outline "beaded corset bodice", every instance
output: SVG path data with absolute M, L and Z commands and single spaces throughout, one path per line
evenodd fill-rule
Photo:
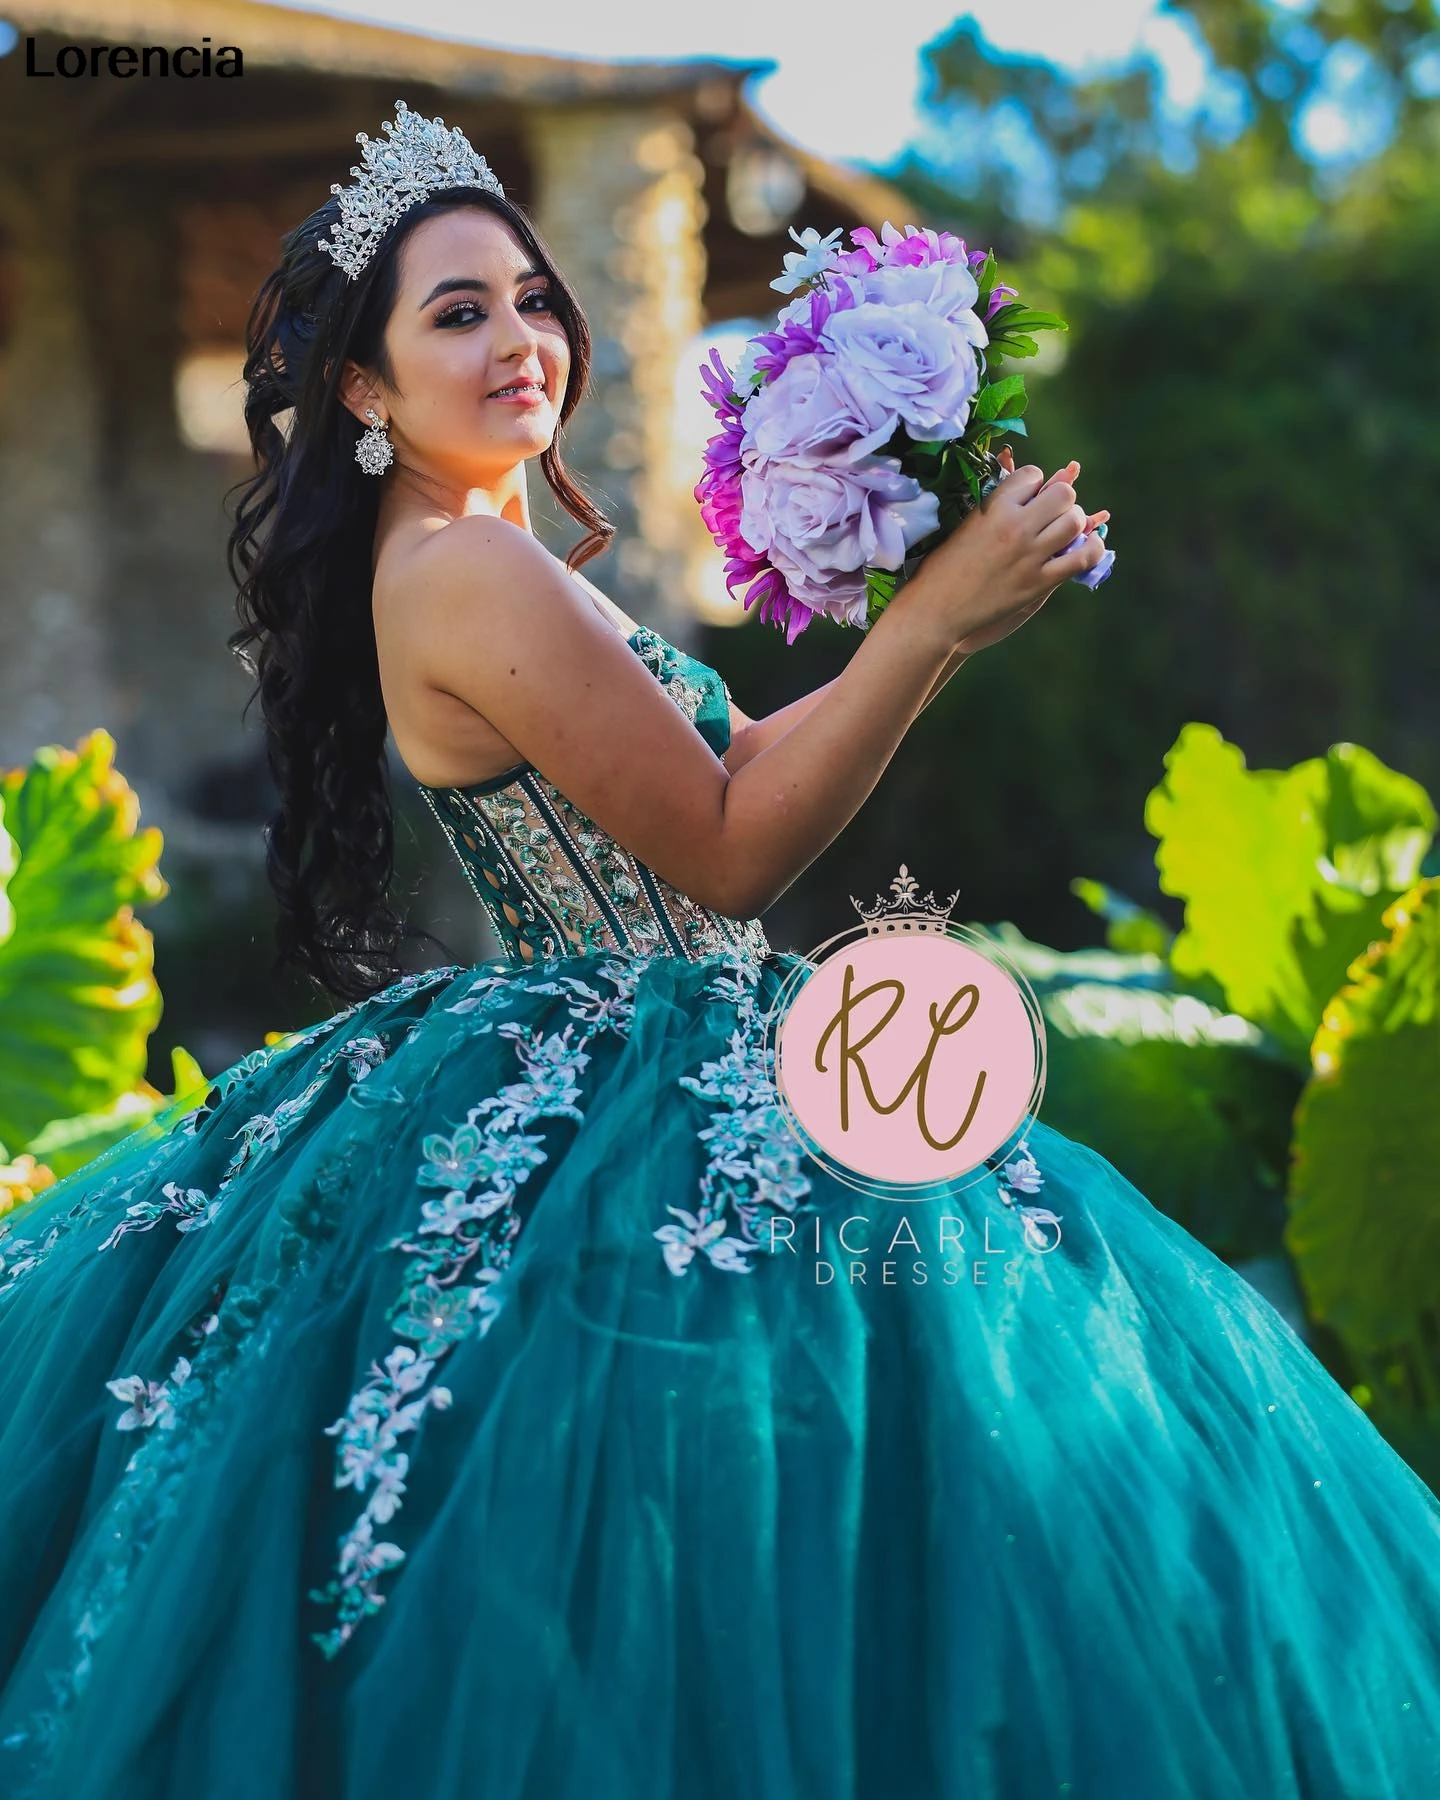
M 457 788 L 419 787 L 451 844 L 510 961 L 522 963 L 597 950 L 672 953 L 694 960 L 720 952 L 737 952 L 761 960 L 771 949 L 759 920 L 734 920 L 697 904 L 636 859 L 569 800 L 532 765 L 525 762 L 485 782 Z M 730 746 L 729 691 L 718 672 L 675 647 L 651 628 L 641 625 L 627 642 L 718 755 Z

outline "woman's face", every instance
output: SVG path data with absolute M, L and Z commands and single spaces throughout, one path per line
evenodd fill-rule
M 462 487 L 486 485 L 549 446 L 557 430 L 572 358 L 563 326 L 551 308 L 550 283 L 505 221 L 484 208 L 462 206 L 428 217 L 409 234 L 400 251 L 396 299 L 385 333 L 392 380 L 380 388 L 377 409 L 388 421 L 399 461 Z

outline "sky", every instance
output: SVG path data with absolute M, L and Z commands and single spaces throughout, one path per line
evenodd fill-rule
M 778 69 L 752 89 L 758 107 L 782 133 L 818 155 L 885 164 L 918 134 L 921 47 L 966 14 L 953 0 L 883 0 L 866 24 L 860 7 L 835 6 L 832 11 L 768 0 L 725 0 L 724 6 L 678 0 L 556 0 L 482 10 L 471 0 L 348 0 L 336 6 L 289 0 L 288 4 L 512 48 L 601 58 L 719 56 L 745 61 L 773 59 Z M 996 47 L 1039 54 L 1077 72 L 1124 59 L 1143 48 L 1160 59 L 1172 97 L 1181 105 L 1193 103 L 1204 78 L 1204 59 L 1183 25 L 1163 13 L 1160 0 L 984 0 L 968 9 Z

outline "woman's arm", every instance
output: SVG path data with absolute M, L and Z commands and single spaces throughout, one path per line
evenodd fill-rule
M 836 685 L 833 680 L 758 720 L 749 719 L 731 700 L 729 705 L 731 742 L 722 759 L 728 771 L 733 774 L 760 751 L 776 741 L 804 717 Z M 933 701 L 961 665 L 968 660 L 968 653 L 956 650 L 952 653 L 919 708 L 921 712 Z
M 752 720 L 742 713 L 732 700 L 729 705 L 731 740 L 722 760 L 732 775 L 759 752 L 775 742 L 812 709 L 836 685 L 833 680 L 758 720 Z
M 525 531 L 484 515 L 463 516 L 429 538 L 405 573 L 414 652 L 422 679 L 472 706 L 572 802 L 634 856 L 701 904 L 739 918 L 763 912 L 833 841 L 869 795 L 966 633 L 986 627 L 1032 601 L 1034 594 L 1095 561 L 1089 550 L 1060 555 L 1077 528 L 1072 489 L 1057 482 L 1041 493 L 1041 471 L 1029 469 L 1012 478 L 935 553 L 862 639 L 844 671 L 814 695 L 784 730 L 731 773 L 556 561 Z

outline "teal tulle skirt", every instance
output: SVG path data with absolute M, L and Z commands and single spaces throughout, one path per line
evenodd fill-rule
M 590 955 L 525 967 L 491 963 L 426 972 L 226 1070 L 198 1110 L 172 1110 L 11 1215 L 0 1238 L 0 1794 L 11 1800 L 1315 1800 L 1417 1800 L 1440 1793 L 1440 1505 L 1268 1303 L 1090 1150 L 1035 1124 L 1025 1153 L 937 1204 L 869 1201 L 805 1158 L 772 1102 L 762 1018 L 793 962 Z

